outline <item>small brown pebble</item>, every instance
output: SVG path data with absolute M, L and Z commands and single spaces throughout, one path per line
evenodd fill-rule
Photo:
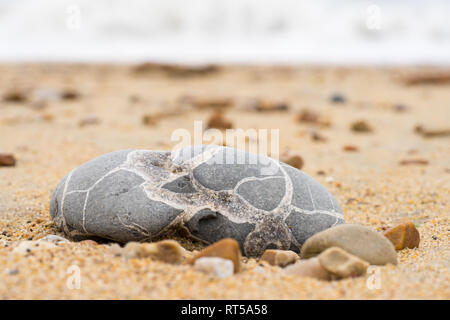
M 428 165 L 429 163 L 429 161 L 424 159 L 406 159 L 408 160 L 403 160 L 398 163 L 403 166 L 406 165 Z
M 136 65 L 132 69 L 132 71 L 137 74 L 143 74 L 157 71 L 158 72 L 164 72 L 167 76 L 174 77 L 185 77 L 207 75 L 217 72 L 221 69 L 215 65 L 185 65 L 171 64 L 161 63 L 147 62 Z
M 326 173 L 324 170 L 319 170 L 315 173 L 318 175 L 319 175 L 323 176 L 327 174 Z
M 269 249 L 264 251 L 264 253 L 260 259 L 260 261 L 265 261 L 274 266 L 279 266 L 283 268 L 288 265 L 296 262 L 299 258 L 298 254 L 290 250 L 279 250 Z
M 414 130 L 417 134 L 421 135 L 425 138 L 430 138 L 443 137 L 450 136 L 450 129 L 447 128 L 443 129 L 431 129 L 425 128 L 421 125 L 417 125 L 414 129 Z
M 310 277 L 315 278 L 321 280 L 331 280 L 331 275 L 320 263 L 318 258 L 312 258 L 310 259 L 300 260 L 295 263 L 288 266 L 283 270 L 284 274 L 293 276 L 304 277 Z
M 129 259 L 138 258 L 149 258 L 167 263 L 176 264 L 181 262 L 183 258 L 184 254 L 184 249 L 179 245 L 177 241 L 171 240 L 164 240 L 159 242 L 151 243 L 145 243 L 129 242 L 123 249 L 123 253 L 125 257 Z
M 323 126 L 328 127 L 331 125 L 330 121 L 323 118 L 321 115 L 314 111 L 308 109 L 304 109 L 298 114 L 297 119 L 298 121 L 304 123 L 314 124 Z
M 162 119 L 180 115 L 180 111 L 176 110 L 166 109 L 166 110 L 158 112 L 145 114 L 142 116 L 141 121 L 143 125 L 153 126 L 157 124 Z
M 228 98 L 212 98 L 206 99 L 200 99 L 194 100 L 194 104 L 193 102 L 194 107 L 199 108 L 197 109 L 216 108 L 224 108 L 228 107 L 232 105 L 232 100 Z
M 344 146 L 343 147 L 343 151 L 348 152 L 355 152 L 359 151 L 359 148 L 357 146 L 351 145 L 346 145 Z
M 350 127 L 351 127 L 351 130 L 355 132 L 361 132 L 363 133 L 372 132 L 373 130 L 369 124 L 365 121 L 364 120 L 360 120 L 360 121 L 353 122 Z
M 313 131 L 309 131 L 310 136 L 313 141 L 320 142 L 326 142 L 328 139 L 324 136 L 319 133 L 319 132 L 312 130 Z
M 157 115 L 151 114 L 146 114 L 142 116 L 142 124 L 148 126 L 152 126 L 156 125 L 158 121 L 161 118 Z
M 416 85 L 434 85 L 445 84 L 450 83 L 450 73 L 442 72 L 419 72 L 421 73 L 411 74 L 401 79 L 404 84 L 409 86 Z
M 333 275 L 332 279 L 333 278 L 342 279 L 352 277 L 357 277 L 361 276 L 365 274 L 368 267 L 369 267 L 369 263 L 355 256 L 350 254 L 344 250 L 340 248 L 336 247 L 331 247 L 321 253 L 318 257 L 321 266 Z
M 228 120 L 223 117 L 222 113 L 215 113 L 208 119 L 207 126 L 208 129 L 213 128 L 224 130 L 227 129 L 231 129 L 233 126 L 232 122 Z
M 297 153 L 290 151 L 283 153 L 280 158 L 280 161 L 285 163 L 291 166 L 300 170 L 302 169 L 304 165 L 304 161 L 302 157 Z
M 301 112 L 298 116 L 298 118 L 297 118 L 299 122 L 303 122 L 314 123 L 318 122 L 319 118 L 319 114 L 310 110 L 306 109 L 305 109 L 301 111 Z
M 419 246 L 420 240 L 420 236 L 419 232 L 415 226 L 412 222 L 408 221 L 387 230 L 384 234 L 385 238 L 386 237 L 391 241 L 394 246 L 396 250 L 401 250 L 407 248 L 415 248 Z
M 16 162 L 16 160 L 13 154 L 8 153 L 4 153 L 0 152 L 0 166 L 15 166 Z
M 3 95 L 3 101 L 8 102 L 19 103 L 26 102 L 28 99 L 27 94 L 23 91 L 16 89 L 11 89 L 13 90 L 6 91 Z
M 228 239 L 223 239 L 207 247 L 201 251 L 191 259 L 189 261 L 190 264 L 194 264 L 196 260 L 202 257 L 217 257 L 230 260 L 234 263 L 234 272 L 236 273 L 241 270 L 241 253 L 239 245 L 237 241 L 233 239 L 227 238 Z
M 276 102 L 268 100 L 256 100 L 254 105 L 253 107 L 255 111 L 262 112 L 284 111 L 290 110 L 289 109 L 289 107 L 287 103 L 283 102 Z
M 100 122 L 99 118 L 93 115 L 88 115 L 90 116 L 86 116 L 79 121 L 78 124 L 80 127 L 84 127 L 90 125 L 96 125 L 100 123 Z
M 202 110 L 207 109 L 223 109 L 232 106 L 233 102 L 232 98 L 222 97 L 207 97 L 185 96 L 181 96 L 178 101 L 181 105 L 188 105 L 194 108 Z
M 73 89 L 68 89 L 61 91 L 60 95 L 63 100 L 75 100 L 79 98 L 80 96 L 80 94 L 76 91 Z
M 46 112 L 44 112 L 40 114 L 40 119 L 44 120 L 42 121 L 47 121 L 49 122 L 54 120 L 54 118 L 53 114 Z

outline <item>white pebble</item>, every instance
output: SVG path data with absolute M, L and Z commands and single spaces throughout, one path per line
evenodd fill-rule
M 234 269 L 234 263 L 230 260 L 217 257 L 203 257 L 196 260 L 194 264 L 194 270 L 203 272 L 211 274 L 219 278 L 225 278 L 233 275 Z
M 36 241 L 38 241 L 38 242 L 42 241 L 53 242 L 71 242 L 68 239 L 61 237 L 57 235 L 48 235 L 44 237 Z

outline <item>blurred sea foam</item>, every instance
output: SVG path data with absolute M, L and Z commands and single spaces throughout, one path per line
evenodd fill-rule
M 450 65 L 450 0 L 317 0 L 313 1 L 291 0 L 121 0 L 0 0 L 0 61 L 60 61 L 133 62 L 146 60 L 195 63 L 302 63 L 335 64 L 417 64 Z

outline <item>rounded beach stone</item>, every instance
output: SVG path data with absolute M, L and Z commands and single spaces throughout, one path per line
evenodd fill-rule
M 287 266 L 288 265 L 292 264 L 299 260 L 299 258 L 298 254 L 292 251 L 288 250 L 279 250 L 269 249 L 264 252 L 264 253 L 259 261 L 265 261 L 271 265 L 275 266 L 279 266 L 283 268 Z
M 227 259 L 216 257 L 202 257 L 195 261 L 194 266 L 195 271 L 199 271 L 216 276 L 218 278 L 224 278 L 232 276 L 234 272 L 234 267 L 233 262 Z
M 321 265 L 318 258 L 312 258 L 310 259 L 300 260 L 295 263 L 288 266 L 283 270 L 284 274 L 297 277 L 306 277 L 315 278 L 321 280 L 327 280 L 327 281 L 332 279 L 332 275 Z
M 319 261 L 323 268 L 324 268 L 334 276 L 335 278 L 340 279 L 351 277 L 358 277 L 366 274 L 366 271 L 370 264 L 355 256 L 348 253 L 344 250 L 340 248 L 336 247 L 332 247 L 327 249 L 318 256 Z
M 298 252 L 305 241 L 314 234 L 330 227 L 344 223 L 342 212 L 335 198 L 319 183 L 301 171 L 274 159 L 227 147 L 207 145 L 199 145 L 181 149 L 173 152 L 144 150 L 122 150 L 103 155 L 80 166 L 64 177 L 54 191 L 50 206 L 50 212 L 55 222 L 67 235 L 76 240 L 96 237 L 109 239 L 120 242 L 139 241 L 153 241 L 176 232 L 187 237 L 209 244 L 225 238 L 233 238 L 238 242 L 244 255 L 258 257 L 267 249 L 291 250 Z
M 381 234 L 367 227 L 354 224 L 344 224 L 319 232 L 307 240 L 304 244 L 301 250 L 301 257 L 305 259 L 316 256 L 331 247 L 338 247 L 368 262 L 373 265 L 384 265 L 388 263 L 397 265 L 397 254 L 391 242 Z
M 216 257 L 226 259 L 232 261 L 234 268 L 234 272 L 237 273 L 241 271 L 241 253 L 238 242 L 233 239 L 228 239 L 228 238 L 219 241 L 205 248 L 200 252 L 190 259 L 189 259 L 188 263 L 193 264 L 199 259 L 205 257 Z

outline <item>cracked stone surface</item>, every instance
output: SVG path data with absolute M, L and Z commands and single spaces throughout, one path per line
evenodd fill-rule
M 237 239 L 244 255 L 258 257 L 268 248 L 299 251 L 303 243 L 314 234 L 330 227 L 344 223 L 342 212 L 335 198 L 319 183 L 301 171 L 271 158 L 221 146 L 192 146 L 174 152 L 143 150 L 121 150 L 98 157 L 80 166 L 64 177 L 56 188 L 51 199 L 50 212 L 56 224 L 70 237 L 77 239 L 100 237 L 120 242 L 137 241 L 152 241 L 173 230 L 181 228 L 192 238 L 209 244 L 228 237 Z

